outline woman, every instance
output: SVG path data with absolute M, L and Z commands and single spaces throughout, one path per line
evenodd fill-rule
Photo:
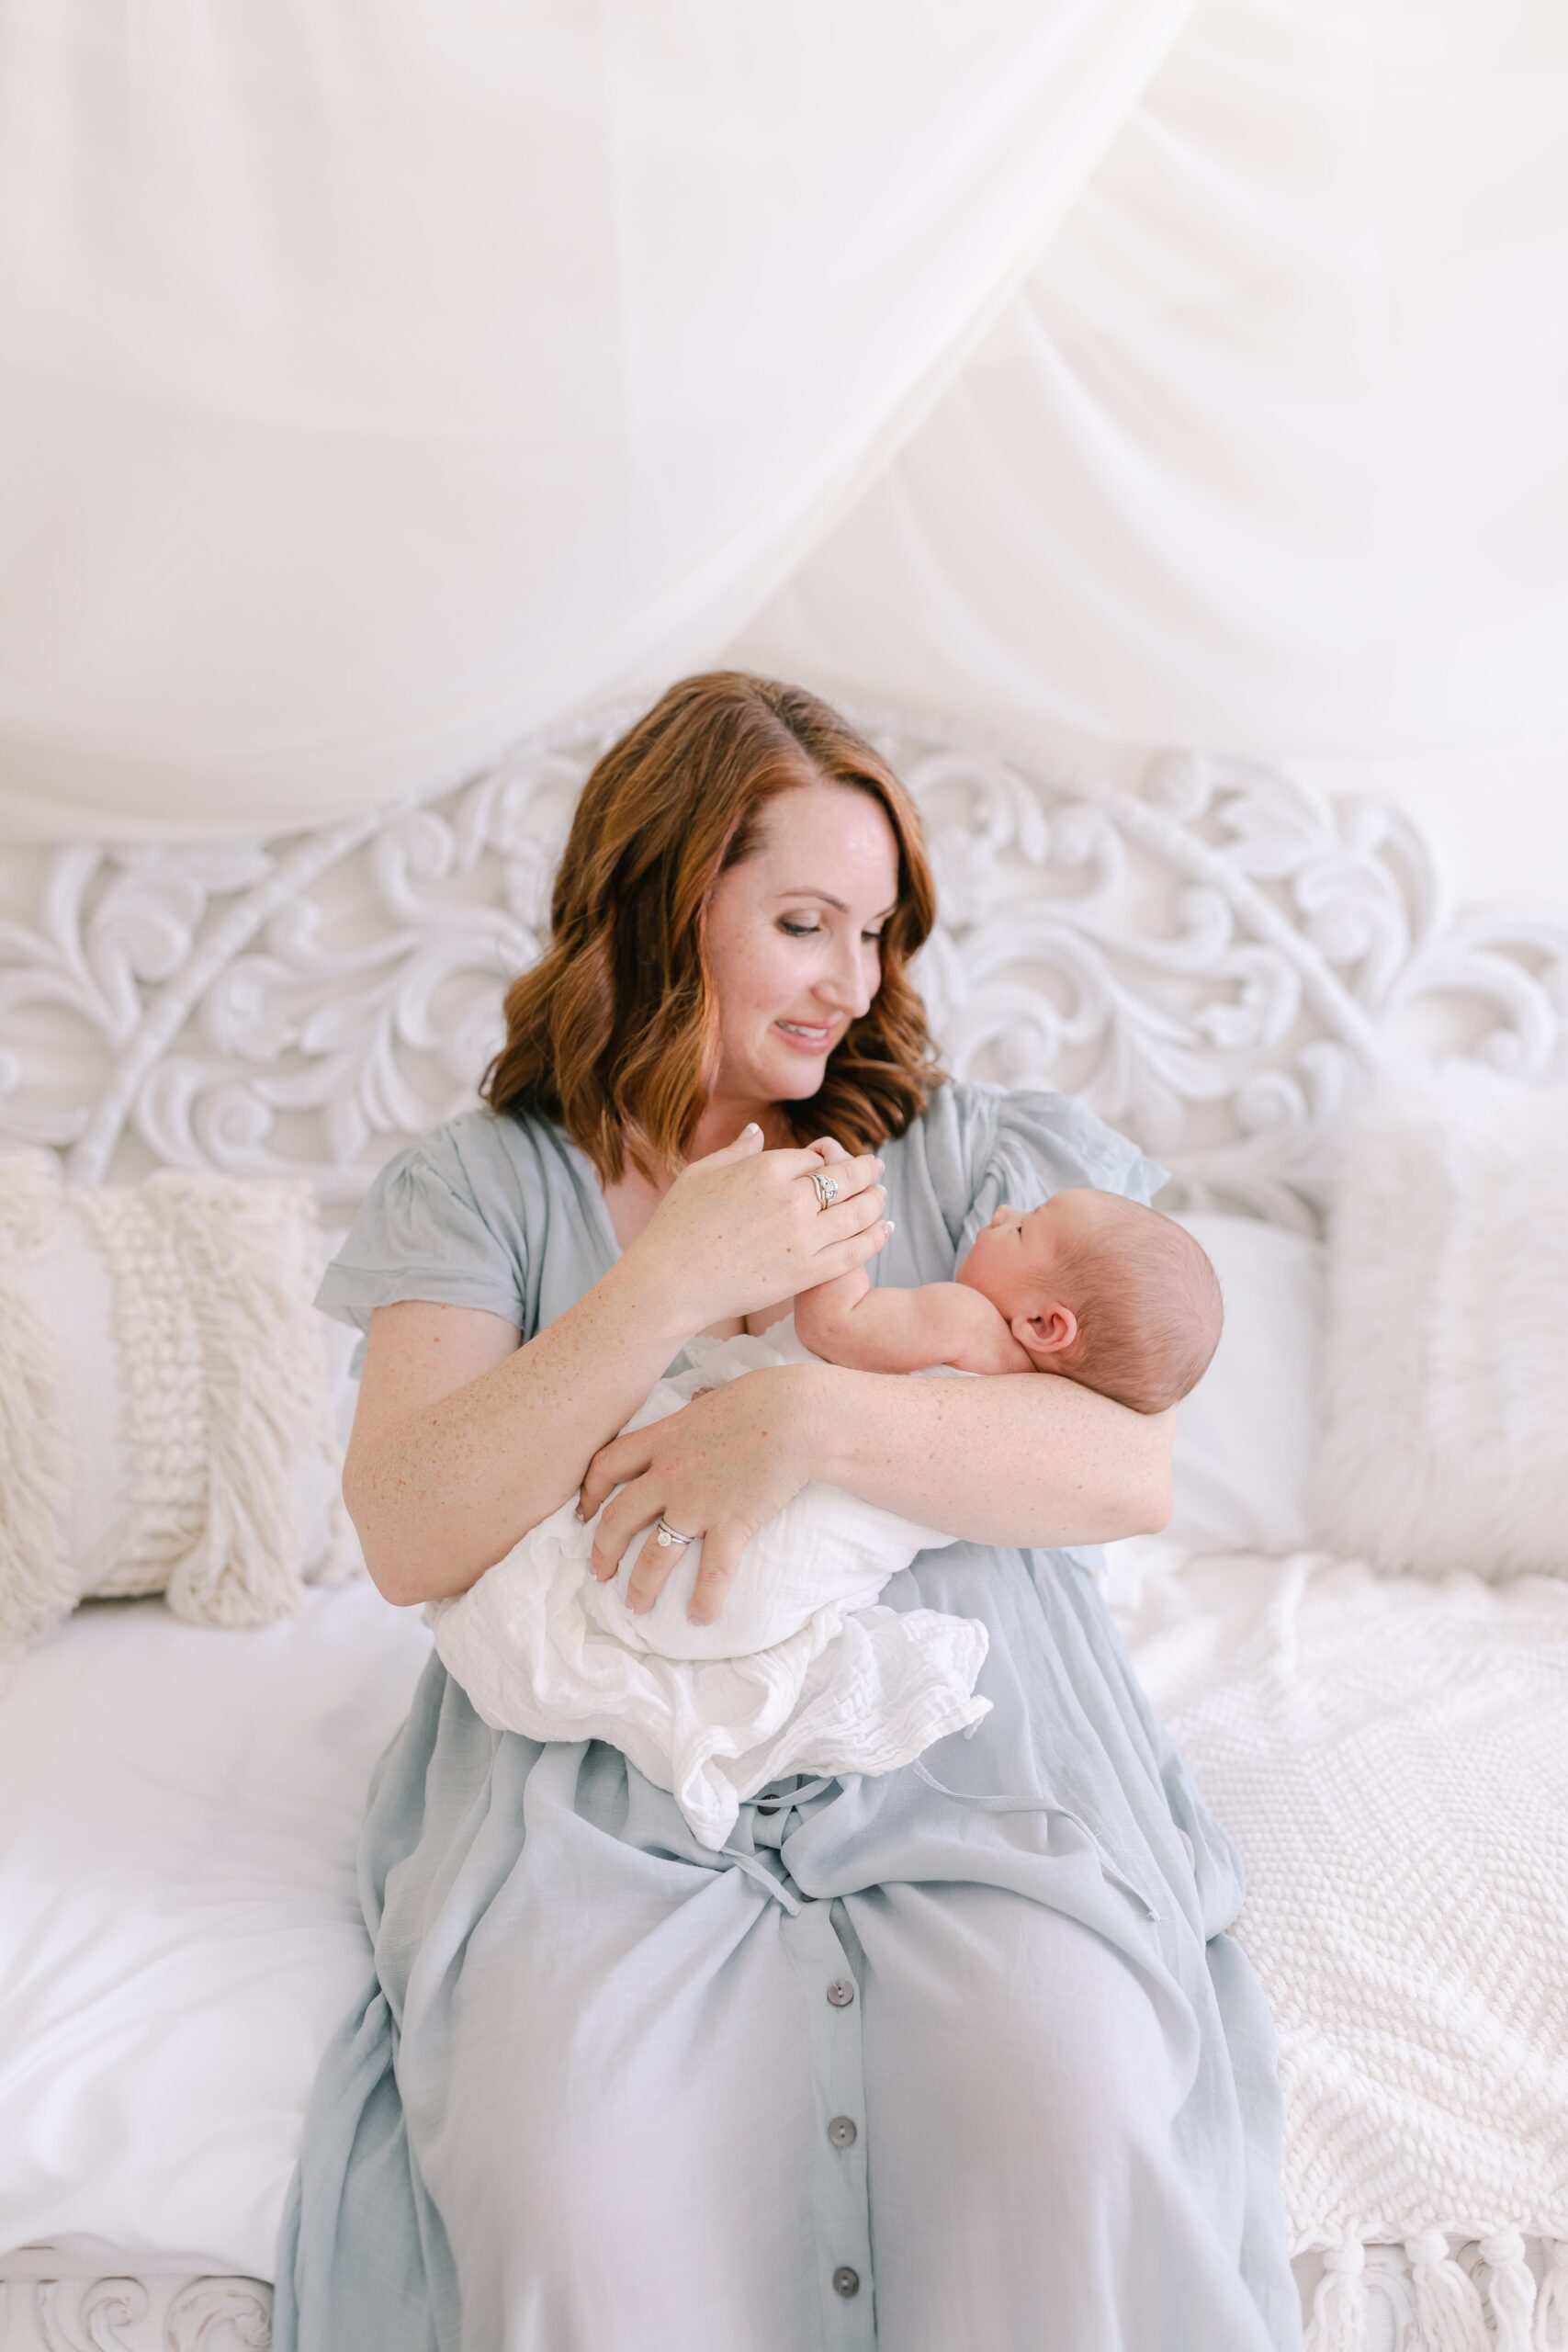
M 583 789 L 555 888 L 551 949 L 508 993 L 506 1041 L 474 1110 L 433 1131 L 380 1171 L 318 1302 L 367 1331 L 344 1492 L 378 1586 L 403 1606 L 463 1589 L 578 1487 L 586 1516 L 623 1480 L 600 1525 L 595 1569 L 609 1574 L 640 1530 L 633 1598 L 650 1604 L 681 1539 L 705 1539 L 696 1611 L 716 1614 L 748 1534 L 813 1476 L 967 1539 L 919 1556 L 882 1598 L 986 1619 L 987 1718 L 893 1775 L 779 1781 L 745 1805 L 723 1851 L 699 1847 L 674 1804 L 604 1741 L 543 1744 L 487 1728 L 434 1655 L 373 1780 L 358 1867 L 374 1971 L 321 2064 L 279 2243 L 277 2352 L 1280 2352 L 1302 2340 L 1279 2188 L 1280 2115 L 1270 2013 L 1229 1928 L 1243 1898 L 1241 1864 L 1137 1685 L 1082 1550 L 1168 1518 L 1174 1414 L 1146 1419 L 1065 1379 L 907 1378 L 804 1364 L 753 1372 L 633 1435 L 615 1434 L 695 1334 L 766 1329 L 798 1291 L 860 1261 L 899 1284 L 944 1279 L 994 1207 L 1087 1182 L 1147 1200 L 1165 1172 L 1071 1099 L 946 1080 L 905 967 L 932 925 L 933 897 L 913 804 L 875 752 L 811 695 L 733 672 L 682 681 L 600 761 Z

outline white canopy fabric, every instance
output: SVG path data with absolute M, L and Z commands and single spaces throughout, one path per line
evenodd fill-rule
M 50 839 L 285 830 L 440 785 L 588 702 L 728 658 L 1115 754 L 1173 741 L 1359 773 L 1568 774 L 1568 39 L 1556 0 L 869 0 L 767 16 L 723 6 L 455 0 L 445 10 L 321 12 L 305 0 L 106 12 L 90 0 L 0 2 L 0 833 Z
M 1078 753 L 1106 771 L 1160 743 L 1188 743 L 1285 762 L 1328 786 L 1369 785 L 1427 802 L 1474 796 L 1470 823 L 1450 808 L 1450 839 L 1485 858 L 1480 828 L 1508 820 L 1564 854 L 1541 878 L 1560 891 L 1568 856 L 1568 21 L 1556 5 L 1416 6 L 1398 0 L 1204 0 L 1015 301 L 890 469 L 735 643 L 744 662 L 957 714 Z
M 30 838 L 284 827 L 351 813 L 448 777 L 607 690 L 680 673 L 747 615 L 890 452 L 1021 278 L 1167 50 L 1190 0 L 801 0 L 784 14 L 713 0 L 449 0 L 438 8 L 239 0 L 106 10 L 99 0 L 0 0 L 0 830 Z

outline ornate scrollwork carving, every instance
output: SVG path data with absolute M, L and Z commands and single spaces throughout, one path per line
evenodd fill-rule
M 29 2276 L 0 2280 L 0 2352 L 265 2352 L 271 2342 L 272 2289 L 261 2280 L 238 2277 L 181 2276 L 41 2278 Z
M 1172 1170 L 1166 1206 L 1228 1205 L 1313 1230 L 1324 1196 L 1323 1147 L 1347 1088 L 1387 1054 L 1458 1053 L 1531 1080 L 1568 1068 L 1568 907 L 1453 908 L 1427 843 L 1404 810 L 1364 796 L 1333 800 L 1289 775 L 1236 759 L 1184 752 L 1156 757 L 1136 791 L 1102 786 L 1022 752 L 883 710 L 852 708 L 919 801 L 939 886 L 940 923 L 917 968 L 949 1067 L 959 1074 L 1077 1091 Z M 518 746 L 481 776 L 358 820 L 276 841 L 23 853 L 30 906 L 0 924 L 0 1140 L 53 1145 L 84 1182 L 165 1163 L 313 1177 L 325 1212 L 346 1211 L 387 1151 L 465 1105 L 500 1038 L 502 989 L 547 938 L 550 878 L 582 776 L 635 711 L 625 705 Z
M 265 2352 L 272 2339 L 270 2290 L 259 2282 L 231 2278 L 206 2278 L 191 2280 L 171 2299 L 164 2319 L 164 2339 L 169 2352 L 228 2352 L 225 2336 L 248 2352 Z

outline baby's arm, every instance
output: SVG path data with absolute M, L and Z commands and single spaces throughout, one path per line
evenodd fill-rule
M 940 1283 L 910 1288 L 874 1287 L 863 1266 L 795 1296 L 794 1314 L 796 1334 L 804 1345 L 830 1363 L 867 1371 L 909 1372 L 943 1364 L 980 1374 L 1034 1371 L 1034 1363 L 1014 1339 L 999 1311 L 980 1293 L 960 1283 Z

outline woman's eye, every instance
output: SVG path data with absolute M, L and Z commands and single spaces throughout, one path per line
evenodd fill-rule
M 789 936 L 805 937 L 821 935 L 821 925 L 799 925 L 781 918 L 781 926 Z M 881 944 L 883 933 L 870 932 L 863 933 L 863 938 L 873 944 Z

